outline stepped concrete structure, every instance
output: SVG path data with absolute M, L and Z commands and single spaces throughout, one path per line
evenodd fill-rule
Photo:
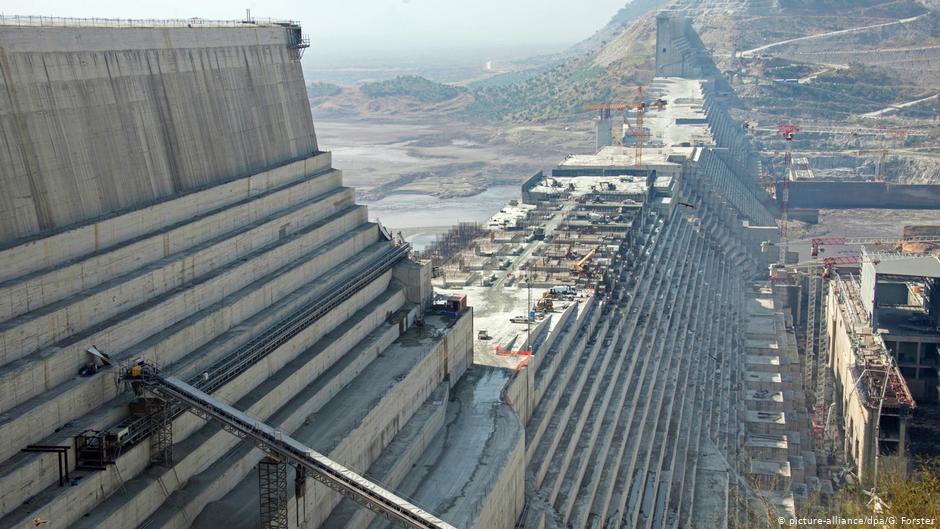
M 121 367 L 146 362 L 284 433 L 459 528 L 652 528 L 726 527 L 746 516 L 747 504 L 764 502 L 791 514 L 803 499 L 820 491 L 792 318 L 764 276 L 770 259 L 761 246 L 776 242 L 776 207 L 758 183 L 759 165 L 743 129 L 729 118 L 715 80 L 696 77 L 709 66 L 657 76 L 648 93 L 669 103 L 647 115 L 650 141 L 640 161 L 630 145 L 565 158 L 548 176 L 540 172 L 522 185 L 524 204 L 508 203 L 459 257 L 437 268 L 411 258 L 409 247 L 372 222 L 317 143 L 297 59 L 305 44 L 298 25 L 288 22 L 211 23 L 203 21 L 90 24 L 62 20 L 54 29 L 15 19 L 0 27 L 3 132 L 0 282 L 0 527 L 153 528 L 214 527 L 375 528 L 391 523 L 220 426 L 151 398 L 136 398 L 120 380 Z M 698 46 L 682 24 L 680 33 L 661 34 L 658 43 Z
M 431 298 L 429 269 L 408 260 L 406 248 L 373 223 L 317 143 L 298 57 L 305 44 L 299 26 L 291 22 L 97 21 L 4 18 L 0 31 L 2 86 L 0 124 L 5 147 L 0 155 L 0 439 L 0 527 L 135 527 L 220 526 L 216 509 L 250 482 L 256 486 L 251 501 L 238 504 L 238 526 L 256 527 L 260 522 L 256 467 L 264 454 L 255 446 L 190 414 L 174 414 L 157 425 L 117 380 L 120 366 L 143 359 L 361 472 L 391 459 L 390 472 L 400 472 L 441 426 L 450 389 L 471 363 L 471 312 L 425 316 Z M 341 496 L 312 480 L 299 480 L 305 491 L 290 504 L 290 519 L 317 527 Z

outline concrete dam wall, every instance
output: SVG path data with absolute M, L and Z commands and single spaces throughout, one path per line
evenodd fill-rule
M 299 60 L 291 46 L 291 27 L 279 25 L 260 25 L 256 27 L 223 28 L 59 27 L 0 26 L 0 245 L 221 183 L 308 156 L 318 150 Z
M 914 185 L 877 182 L 797 181 L 790 184 L 790 208 L 834 209 L 867 208 L 909 209 L 940 209 L 940 185 Z M 777 197 L 782 196 L 782 183 L 777 182 Z

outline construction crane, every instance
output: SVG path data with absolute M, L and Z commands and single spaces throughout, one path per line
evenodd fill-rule
M 612 110 L 616 110 L 623 111 L 623 122 L 629 126 L 626 114 L 626 109 L 630 108 L 632 104 L 626 103 L 604 102 L 602 103 L 595 103 L 585 104 L 583 107 L 584 110 L 598 110 L 598 120 L 606 120 L 610 119 Z M 622 131 L 618 134 L 613 134 L 612 130 L 612 136 L 617 145 L 622 145 Z
M 588 253 L 577 262 L 574 267 L 578 274 L 584 275 L 585 271 L 585 266 L 596 253 L 598 248 L 592 248 Z
M 782 247 L 781 263 L 785 265 L 789 247 L 788 231 L 789 211 L 789 201 L 792 155 L 792 142 L 796 133 L 800 131 L 800 126 L 793 124 L 778 124 L 778 132 L 783 136 L 786 145 L 785 162 L 785 170 L 783 178 L 783 184 L 781 206 L 782 204 L 782 236 L 784 243 Z
M 175 377 L 165 376 L 154 366 L 142 361 L 122 371 L 122 379 L 130 383 L 136 394 L 140 395 L 146 391 L 162 399 L 180 404 L 202 419 L 220 423 L 224 429 L 237 436 L 251 441 L 259 448 L 279 461 L 287 462 L 297 467 L 299 472 L 306 472 L 314 479 L 402 527 L 417 529 L 455 529 L 454 527 L 429 513 L 268 425 L 203 392 Z
M 637 85 L 637 99 L 635 104 L 636 112 L 636 126 L 634 131 L 635 141 L 635 154 L 634 163 L 635 167 L 640 167 L 642 163 L 642 154 L 643 144 L 645 137 L 645 131 L 643 123 L 644 118 L 645 104 L 644 100 L 645 92 L 643 85 Z
M 644 115 L 648 105 L 645 101 L 645 88 L 641 85 L 637 85 L 637 99 L 632 102 L 606 102 L 585 104 L 582 109 L 589 110 L 598 110 L 600 119 L 609 119 L 611 111 L 616 110 L 623 112 L 623 123 L 633 130 L 635 142 L 635 151 L 634 166 L 639 167 L 642 163 L 642 156 L 643 144 L 645 140 Z M 658 98 L 650 105 L 660 111 L 666 107 L 667 101 L 662 98 Z M 626 112 L 632 108 L 636 113 L 635 125 L 631 128 Z M 618 145 L 622 145 L 621 135 L 613 134 Z
M 775 265 L 771 266 L 771 279 L 778 282 L 786 282 L 793 278 L 782 271 L 788 270 L 798 273 L 819 270 L 820 277 L 827 279 L 831 277 L 832 268 L 840 266 L 849 266 L 856 267 L 861 264 L 861 255 L 844 255 L 824 258 L 818 261 L 819 254 L 824 251 L 824 246 L 868 245 L 879 246 L 896 245 L 904 243 L 940 243 L 940 237 L 923 236 L 925 237 L 906 237 L 901 239 L 891 238 L 844 238 L 832 237 L 805 239 L 791 242 L 795 244 L 810 244 L 812 261 L 808 261 L 786 266 Z M 765 241 L 761 243 L 761 250 L 765 252 L 776 244 L 769 241 Z

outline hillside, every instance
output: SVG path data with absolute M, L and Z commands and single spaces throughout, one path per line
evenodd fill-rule
M 668 6 L 669 0 L 632 0 L 617 12 L 607 24 L 590 37 L 575 45 L 569 50 L 571 54 L 577 54 L 592 53 L 602 48 L 624 34 L 627 29 L 634 25 L 636 21 L 658 9 Z
M 314 106 L 325 115 L 349 114 L 388 114 L 416 112 L 453 113 L 455 118 L 488 121 L 524 123 L 579 119 L 583 116 L 582 106 L 588 102 L 633 99 L 636 85 L 648 82 L 653 76 L 655 24 L 651 9 L 666 3 L 662 0 L 636 0 L 619 11 L 605 27 L 567 52 L 553 65 L 507 73 L 462 87 L 447 85 L 414 76 L 403 76 L 390 80 L 346 87 L 341 92 L 313 99 Z
M 758 123 L 754 141 L 768 153 L 764 167 L 778 167 L 783 146 L 776 134 L 776 123 L 792 122 L 817 132 L 798 136 L 795 147 L 809 150 L 811 159 L 819 161 L 820 174 L 869 178 L 877 169 L 884 147 L 904 148 L 888 156 L 889 180 L 932 181 L 940 178 L 935 146 L 940 136 L 934 124 L 940 104 L 940 0 L 636 0 L 625 5 L 600 30 L 560 55 L 483 79 L 451 86 L 415 78 L 344 88 L 337 94 L 321 96 L 313 101 L 318 113 L 413 119 L 428 117 L 501 126 L 508 124 L 564 127 L 587 124 L 591 115 L 581 109 L 589 102 L 633 100 L 637 84 L 645 84 L 653 77 L 656 9 L 667 8 L 686 13 L 738 98 L 733 102 L 736 118 Z M 902 145 L 886 141 L 884 129 L 911 130 Z M 828 149 L 835 153 L 813 154 Z
M 359 88 L 364 95 L 375 98 L 380 97 L 407 97 L 426 102 L 440 102 L 452 99 L 461 94 L 465 89 L 459 88 L 444 84 L 435 82 L 419 76 L 410 75 L 408 76 L 399 76 L 393 79 L 383 81 L 364 83 Z

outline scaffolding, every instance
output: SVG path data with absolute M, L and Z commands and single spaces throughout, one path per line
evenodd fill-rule
M 805 332 L 804 365 L 804 387 L 808 394 L 816 385 L 816 381 L 819 375 L 817 359 L 818 349 L 818 331 L 819 321 L 817 314 L 820 295 L 821 279 L 814 269 L 807 277 L 807 316 Z M 814 404 L 819 404 L 818 399 Z M 817 392 L 813 391 L 813 396 Z
M 162 398 L 145 399 L 148 410 L 148 416 L 153 434 L 150 438 L 151 444 L 150 463 L 160 465 L 170 465 L 173 461 L 173 441 L 172 422 L 169 403 Z
M 432 267 L 438 267 L 444 265 L 461 251 L 469 247 L 474 239 L 482 235 L 485 230 L 478 222 L 462 222 L 437 238 L 422 251 L 418 252 L 418 258 L 430 260 Z
M 258 465 L 260 504 L 261 529 L 289 529 L 288 514 L 287 479 L 287 465 L 285 461 L 269 456 L 261 460 Z

